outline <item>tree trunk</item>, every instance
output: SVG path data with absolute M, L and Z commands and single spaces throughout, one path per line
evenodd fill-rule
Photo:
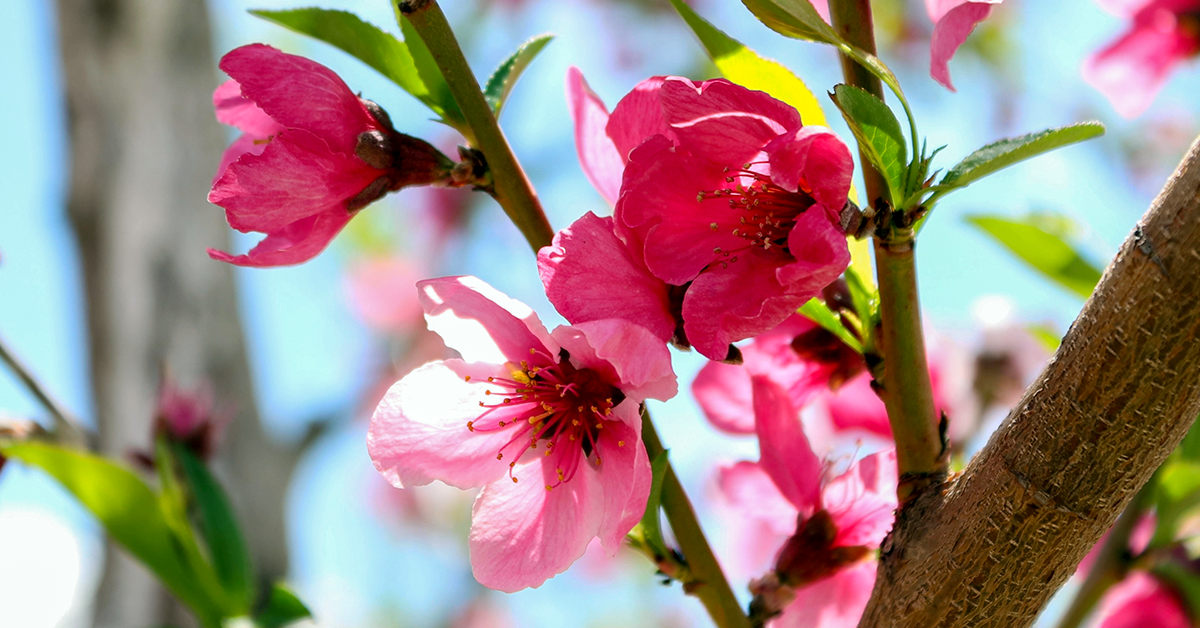
M 1183 437 L 1200 412 L 1200 219 L 1200 144 L 1198 140 L 1116 257 L 1044 372 L 960 477 L 922 493 L 899 513 L 894 532 L 884 543 L 878 580 L 860 626 L 906 628 L 1031 626 L 1039 611 Z
M 209 381 L 220 404 L 238 412 L 224 438 L 222 463 L 261 578 L 269 581 L 284 576 L 287 565 L 283 499 L 297 453 L 268 441 L 258 421 L 230 266 L 207 259 L 205 247 L 227 247 L 230 239 L 220 210 L 204 200 L 223 145 L 221 129 L 212 116 L 211 97 L 217 79 L 204 0 L 57 0 L 71 147 L 71 173 L 68 212 L 80 247 L 85 277 L 92 382 L 102 454 L 117 458 L 150 445 L 151 416 L 164 367 L 185 386 Z M 178 622 L 179 611 L 145 569 L 117 550 L 108 552 L 97 604 L 97 625 L 125 628 Z

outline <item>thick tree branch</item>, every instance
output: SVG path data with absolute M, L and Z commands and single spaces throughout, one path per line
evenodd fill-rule
M 1200 279 L 1195 269 L 1200 259 L 1200 144 L 1198 140 L 1122 248 L 1044 372 L 961 477 L 937 490 L 924 491 L 899 514 L 894 532 L 884 544 L 879 577 L 860 626 L 907 628 L 1030 626 L 1041 608 L 1184 436 L 1200 411 Z

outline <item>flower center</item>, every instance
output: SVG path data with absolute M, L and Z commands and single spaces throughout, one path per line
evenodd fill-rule
M 746 163 L 738 170 L 725 169 L 726 183 L 733 184 L 726 188 L 708 191 L 700 191 L 697 195 L 697 202 L 716 201 L 725 203 L 733 214 L 729 220 L 737 220 L 731 234 L 746 241 L 746 246 L 732 251 L 727 251 L 717 247 L 714 251 L 722 268 L 738 259 L 731 255 L 739 250 L 757 247 L 769 251 L 773 249 L 788 253 L 787 243 L 789 234 L 796 224 L 796 219 L 815 203 L 805 183 L 801 181 L 801 192 L 791 192 L 773 183 L 769 176 L 749 169 L 757 163 Z M 716 221 L 709 225 L 715 231 L 721 227 Z
M 593 370 L 574 368 L 564 349 L 557 364 L 543 351 L 530 349 L 532 359 L 543 362 L 543 366 L 532 366 L 524 359 L 519 366 L 510 364 L 510 378 L 487 377 L 488 388 L 483 392 L 489 399 L 478 403 L 485 410 L 475 419 L 466 424 L 471 433 L 507 430 L 511 437 L 497 452 L 497 460 L 509 459 L 509 475 L 514 483 L 519 481 L 514 474 L 515 464 L 527 450 L 545 449 L 543 455 L 555 466 L 556 480 L 545 486 L 548 491 L 573 478 L 582 458 L 598 467 L 603 463 L 596 450 L 596 444 L 615 406 L 624 401 L 624 395 Z M 617 445 L 623 447 L 625 441 L 618 441 Z

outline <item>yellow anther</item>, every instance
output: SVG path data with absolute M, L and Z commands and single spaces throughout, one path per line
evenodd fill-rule
M 518 483 L 518 479 L 516 477 L 512 477 L 513 484 L 514 483 Z
M 596 459 L 595 463 L 597 466 L 601 465 L 602 460 L 601 460 L 600 456 L 597 456 Z
M 531 381 L 530 377 L 523 371 L 513 371 L 511 374 L 513 379 L 518 382 L 522 384 L 529 384 Z
M 625 444 L 626 443 L 622 440 L 618 441 L 618 447 L 623 447 Z
M 470 375 L 466 375 L 468 376 L 465 376 L 464 381 L 468 382 L 471 380 L 471 376 Z
M 490 382 L 494 382 L 494 377 L 490 376 L 488 378 L 487 376 L 487 381 Z
M 506 422 L 501 420 L 502 421 L 498 421 L 498 426 L 500 427 L 504 427 L 506 424 Z
M 500 452 L 497 456 L 497 460 L 502 460 L 503 458 L 503 454 L 501 453 Z
M 467 424 L 468 430 L 472 432 L 474 431 L 473 422 L 474 421 L 469 421 Z
M 546 456 L 550 456 L 552 452 L 551 451 L 548 447 L 544 455 Z
M 710 222 L 710 229 L 714 231 L 718 230 L 718 225 L 716 222 L 712 222 L 711 224 Z
M 531 355 L 535 355 L 536 353 L 536 349 L 534 348 L 530 348 L 529 351 Z
M 553 487 L 550 485 L 545 485 L 545 487 L 547 491 L 551 491 Z
M 596 429 L 599 430 L 603 428 L 603 424 L 599 422 L 597 422 L 595 426 Z

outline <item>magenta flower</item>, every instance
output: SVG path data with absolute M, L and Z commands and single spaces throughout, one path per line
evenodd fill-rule
M 469 545 L 475 579 L 488 587 L 510 592 L 541 584 L 583 555 L 590 540 L 596 537 L 613 553 L 644 512 L 652 475 L 642 441 L 639 406 L 645 398 L 667 400 L 678 389 L 667 349 L 649 331 L 618 318 L 547 330 L 531 310 L 471 276 L 422 281 L 417 285 L 428 322 L 463 358 L 432 362 L 405 376 L 389 390 L 372 417 L 367 448 L 377 469 L 395 486 L 405 488 L 439 480 L 456 488 L 484 487 L 474 505 Z
M 1135 570 L 1108 591 L 1100 603 L 1097 613 L 1096 628 L 1143 628 L 1149 626 L 1156 628 L 1190 628 L 1193 624 L 1179 594 L 1148 573 Z
M 236 127 L 244 134 L 226 150 L 207 200 L 224 208 L 230 226 L 242 232 L 261 232 L 267 236 L 247 254 L 235 256 L 210 248 L 210 257 L 238 265 L 261 267 L 297 264 L 317 256 L 358 211 L 387 193 L 411 185 L 445 182 L 454 164 L 426 142 L 394 132 L 385 112 L 373 103 L 357 97 L 333 71 L 313 61 L 257 43 L 235 49 L 224 56 L 219 67 L 232 77 L 213 93 L 217 120 Z
M 741 462 L 719 469 L 718 483 L 722 493 L 737 513 L 742 547 L 738 554 L 752 569 L 773 561 L 773 574 L 750 585 L 757 595 L 772 598 L 784 614 L 772 625 L 838 628 L 856 626 L 873 586 L 875 565 L 869 554 L 880 544 L 892 525 L 897 481 L 894 450 L 867 456 L 836 477 L 830 477 L 827 465 L 813 452 L 788 393 L 765 376 L 752 377 L 754 416 L 761 454 L 759 463 Z
M 1123 117 L 1134 118 L 1145 110 L 1165 83 L 1171 71 L 1183 61 L 1200 53 L 1200 0 L 1099 0 L 1104 6 L 1120 16 L 1132 19 L 1131 27 L 1117 40 L 1088 59 L 1083 68 L 1083 78 L 1104 94 Z
M 190 391 L 183 390 L 165 376 L 160 384 L 154 419 L 154 433 L 181 444 L 203 461 L 213 456 L 226 426 L 233 417 L 232 412 L 215 410 L 211 385 L 205 383 Z M 152 467 L 153 455 L 135 452 L 135 459 Z
M 647 107 L 653 94 L 669 131 L 644 139 L 629 155 L 614 217 L 616 233 L 655 278 L 686 290 L 682 300 L 681 317 L 688 342 L 709 358 L 725 359 L 731 342 L 756 335 L 774 327 L 841 274 L 850 261 L 845 236 L 835 222 L 847 199 L 853 165 L 848 148 L 826 128 L 803 126 L 795 109 L 767 95 L 719 79 L 698 83 L 669 76 L 654 90 L 641 91 L 630 108 Z M 607 128 L 616 145 L 629 131 L 615 113 Z
M 994 6 L 1000 4 L 1003 0 L 925 0 L 927 12 L 934 25 L 931 41 L 931 60 L 930 73 L 935 80 L 951 91 L 955 91 L 949 73 L 948 63 L 978 23 L 989 17 Z

